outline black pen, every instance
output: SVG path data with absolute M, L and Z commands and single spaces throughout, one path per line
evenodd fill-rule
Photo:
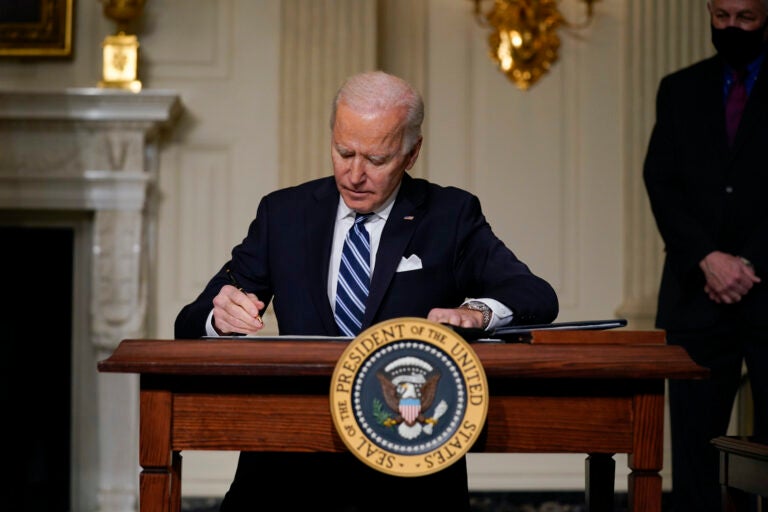
M 240 284 L 234 276 L 234 275 L 229 267 L 227 267 L 226 270 L 230 280 L 230 283 L 239 290 L 245 293 L 247 293 Z M 255 318 L 256 319 L 263 324 L 264 323 L 260 315 L 257 314 Z

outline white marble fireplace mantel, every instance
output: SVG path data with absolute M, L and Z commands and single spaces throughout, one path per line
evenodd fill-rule
M 152 283 L 156 225 L 154 195 L 159 169 L 159 146 L 183 110 L 179 96 L 175 91 L 147 90 L 137 93 L 111 89 L 79 88 L 54 91 L 0 91 L 0 224 L 24 224 L 34 217 L 36 223 L 60 224 L 78 213 L 72 227 L 83 232 L 76 236 L 75 259 L 82 271 L 74 270 L 72 385 L 72 511 L 131 512 L 137 510 L 138 484 L 138 384 L 136 376 L 108 376 L 97 374 L 96 361 L 106 358 L 123 339 L 145 337 L 148 298 Z

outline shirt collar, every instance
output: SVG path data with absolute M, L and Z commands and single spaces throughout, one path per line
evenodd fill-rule
M 750 80 L 756 77 L 759 71 L 766 56 L 766 50 L 760 53 L 758 57 L 747 65 L 746 70 L 746 79 Z M 734 70 L 730 66 L 726 65 L 725 68 L 726 75 L 729 80 L 733 76 Z
M 400 183 L 389 197 L 382 205 L 382 206 L 373 212 L 375 216 L 386 221 L 391 211 L 400 188 Z M 350 217 L 355 218 L 356 212 L 348 207 L 344 202 L 340 194 L 336 220 L 338 221 L 345 218 Z

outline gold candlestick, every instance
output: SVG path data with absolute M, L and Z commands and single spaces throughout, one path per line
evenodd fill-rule
M 99 87 L 109 87 L 125 89 L 137 92 L 141 91 L 142 85 L 138 78 L 138 54 L 139 44 L 137 36 L 133 34 L 127 34 L 130 24 L 142 14 L 146 0 L 99 0 L 103 5 L 103 12 L 105 16 L 117 23 L 117 34 L 107 36 L 102 43 L 103 51 L 103 68 L 102 79 L 99 83 Z

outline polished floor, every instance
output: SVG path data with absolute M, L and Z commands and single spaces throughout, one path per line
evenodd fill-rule
M 512 493 L 472 493 L 471 498 L 472 512 L 586 512 L 587 508 L 584 502 L 584 494 L 580 492 L 559 492 L 525 493 L 516 492 Z M 182 502 L 182 512 L 217 512 L 220 500 L 215 498 L 184 498 Z M 623 512 L 627 510 L 625 494 L 617 493 L 614 512 Z M 666 494 L 663 498 L 666 502 Z

